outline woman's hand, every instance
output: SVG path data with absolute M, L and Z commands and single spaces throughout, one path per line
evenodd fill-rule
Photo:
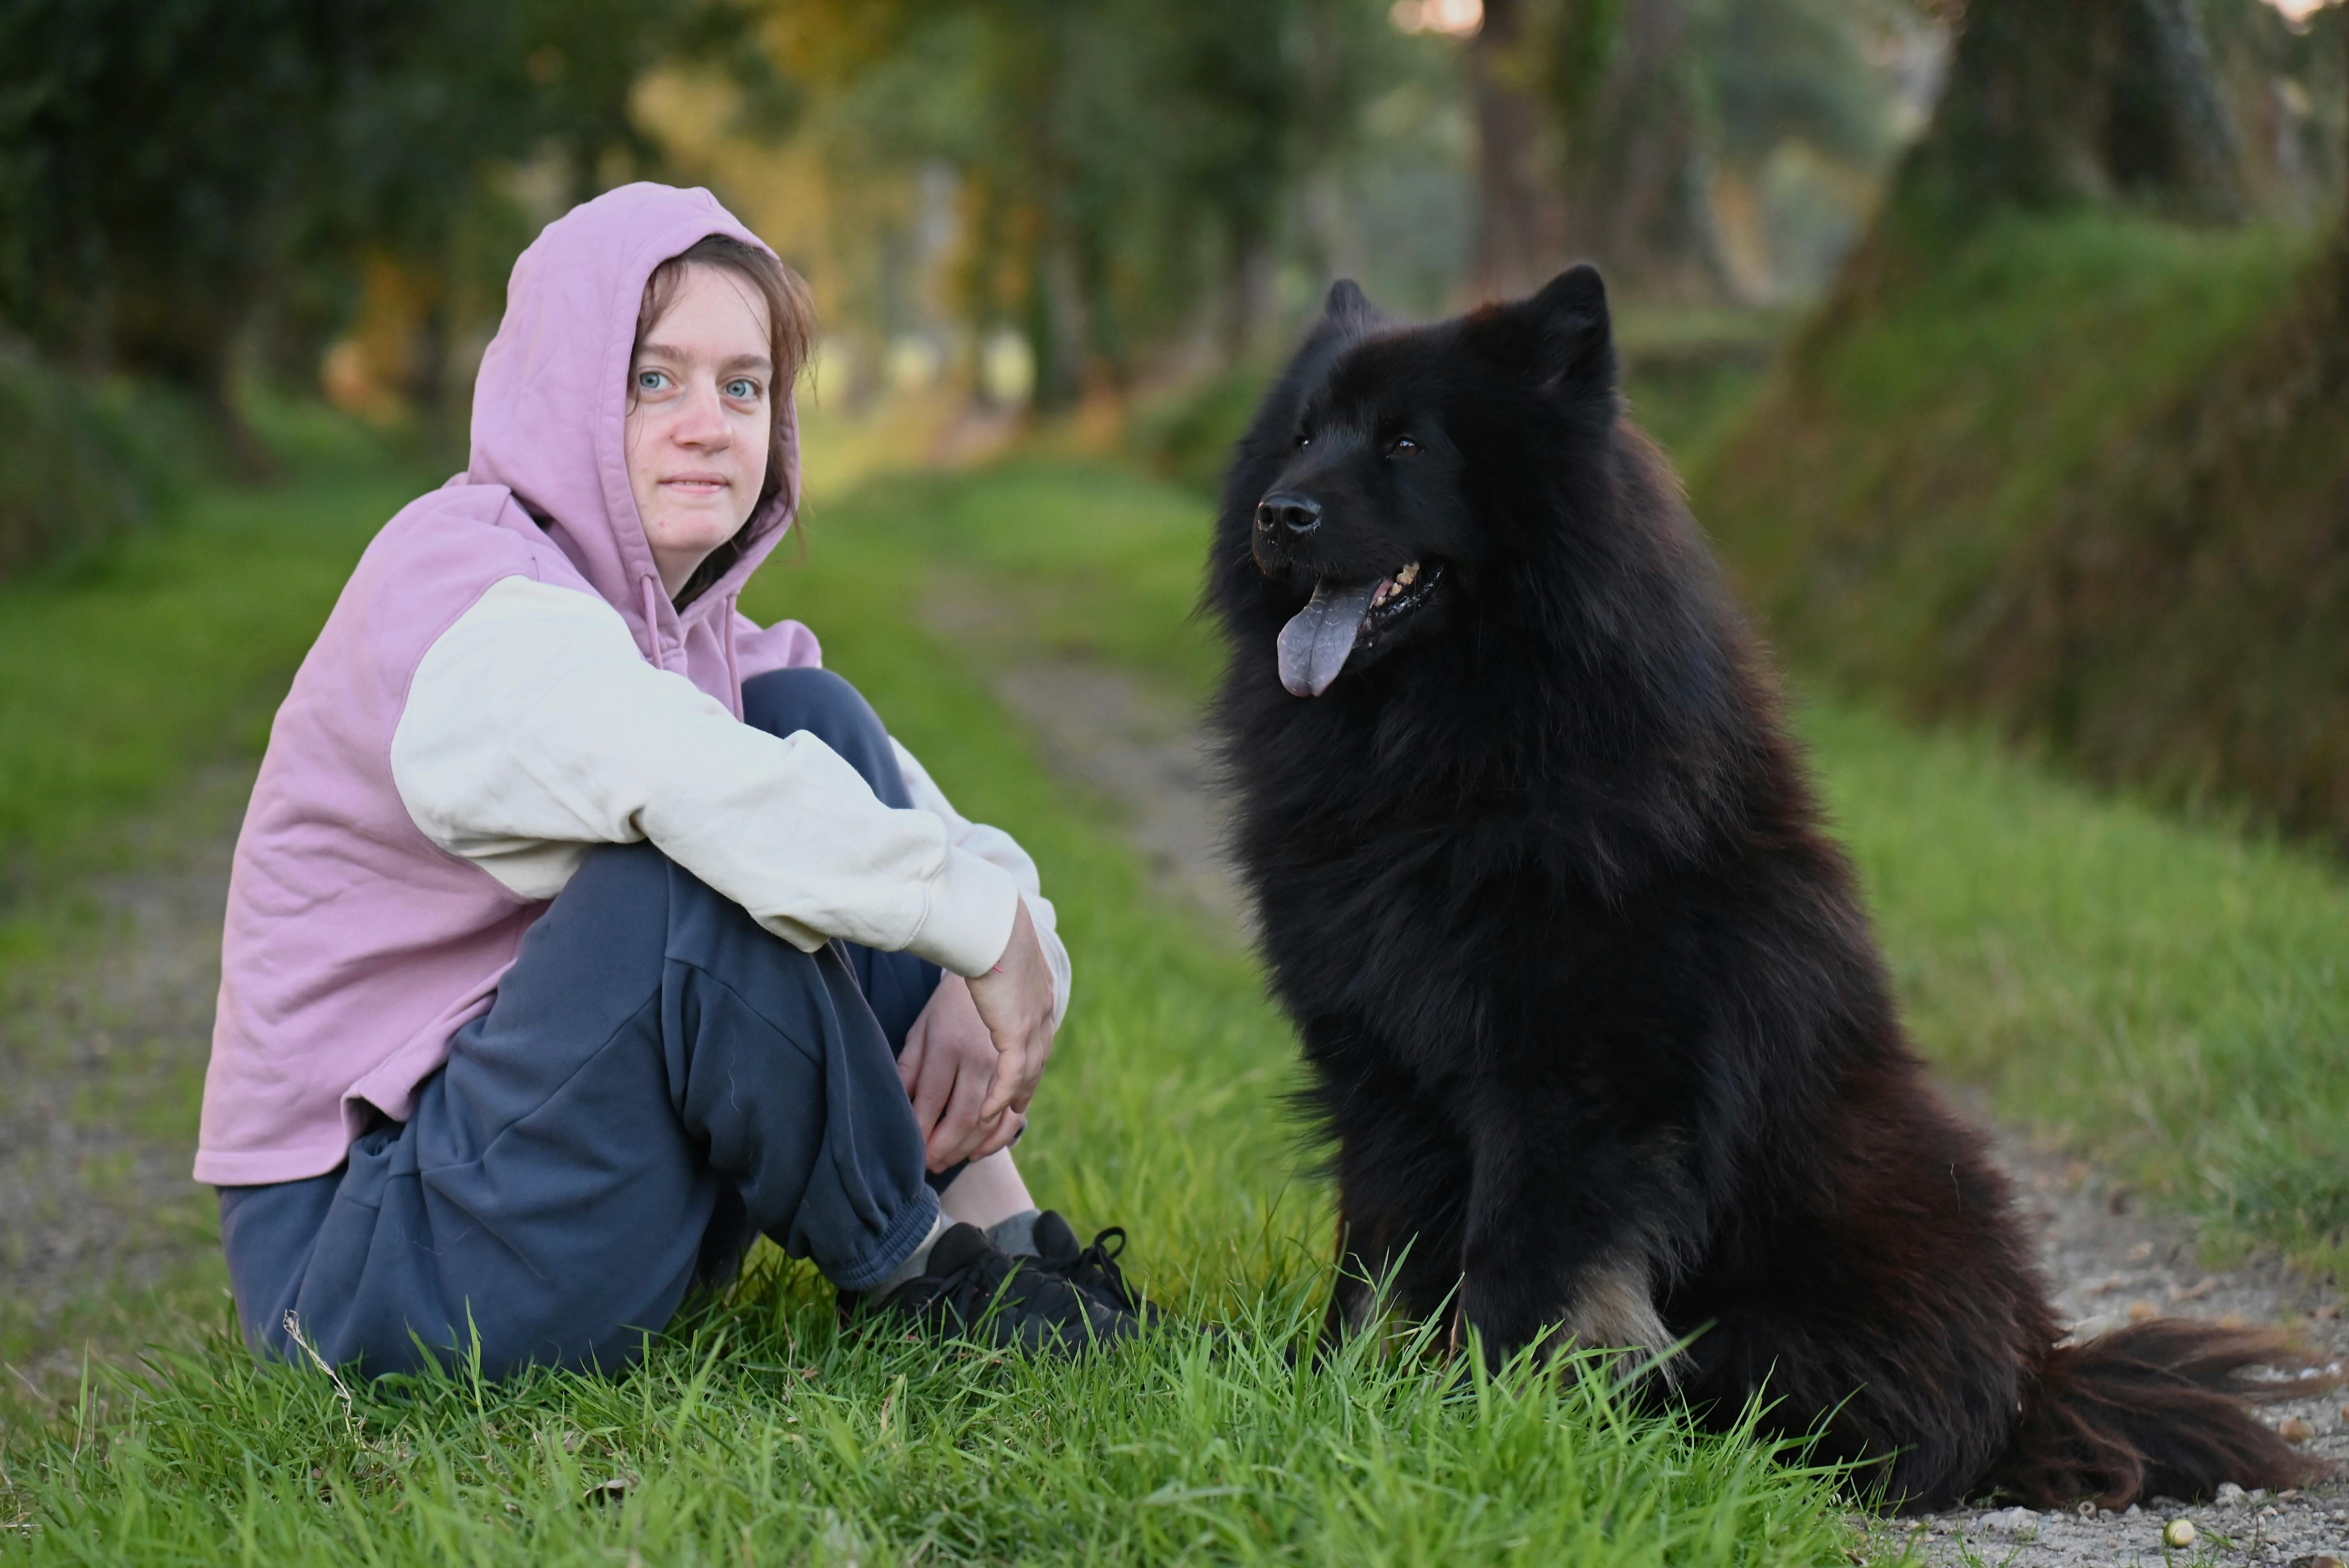
M 910 1029 L 897 1062 L 925 1140 L 927 1169 L 939 1172 L 965 1161 L 983 1158 L 1008 1146 L 1026 1123 L 1023 1112 L 1006 1109 L 990 1120 L 978 1115 L 1000 1061 L 994 1039 L 974 1004 L 968 981 L 947 973 Z
M 978 1117 L 982 1124 L 1008 1109 L 1025 1115 L 1052 1049 L 1053 976 L 1025 903 L 1021 899 L 1007 948 L 992 970 L 968 980 L 968 992 L 999 1054 L 996 1071 Z

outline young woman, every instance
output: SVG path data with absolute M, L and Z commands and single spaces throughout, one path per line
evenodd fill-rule
M 1068 1000 L 1069 965 L 1031 860 L 1004 833 L 965 820 L 794 622 L 761 630 L 735 609 L 740 588 L 790 525 L 799 495 L 792 385 L 810 344 L 811 313 L 798 280 L 706 193 L 639 183 L 606 194 L 553 223 L 521 258 L 476 386 L 469 469 L 398 514 L 367 549 L 277 716 L 235 859 L 196 1178 L 217 1184 L 235 1299 L 254 1351 L 390 1371 L 476 1343 L 487 1369 L 621 1362 L 696 1284 L 727 1278 L 760 1233 L 817 1263 L 852 1307 L 1021 1344 L 1072 1346 L 1129 1333 L 1141 1310 L 1100 1245 L 1081 1251 L 1065 1220 L 1036 1211 L 1009 1156 Z

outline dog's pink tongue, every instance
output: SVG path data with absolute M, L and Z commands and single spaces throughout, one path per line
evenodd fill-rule
M 1309 603 L 1285 624 L 1277 641 L 1278 672 L 1283 686 L 1298 696 L 1318 696 L 1335 680 L 1350 651 L 1378 585 L 1377 581 L 1340 587 L 1325 581 L 1318 583 Z

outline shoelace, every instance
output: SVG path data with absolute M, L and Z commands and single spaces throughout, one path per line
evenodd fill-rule
M 1092 1269 L 1097 1272 L 1107 1286 L 1130 1311 L 1139 1311 L 1139 1304 L 1123 1279 L 1121 1266 L 1115 1261 L 1124 1249 L 1127 1238 L 1123 1227 L 1112 1226 L 1098 1232 L 1091 1244 L 1081 1251 L 1069 1272 L 1072 1277 L 1081 1270 Z

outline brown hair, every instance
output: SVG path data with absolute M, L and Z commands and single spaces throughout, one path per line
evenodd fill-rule
M 730 272 L 751 284 L 766 304 L 774 372 L 770 395 L 774 424 L 771 431 L 763 485 L 750 515 L 754 519 L 785 486 L 786 428 L 791 389 L 812 346 L 815 326 L 813 306 L 805 284 L 791 268 L 762 248 L 725 234 L 710 234 L 655 267 L 644 286 L 631 353 L 630 405 L 635 404 L 633 366 L 649 334 L 674 303 L 688 265 L 702 264 Z M 740 531 L 699 564 L 675 598 L 679 608 L 691 602 L 719 578 L 740 557 L 742 539 Z

